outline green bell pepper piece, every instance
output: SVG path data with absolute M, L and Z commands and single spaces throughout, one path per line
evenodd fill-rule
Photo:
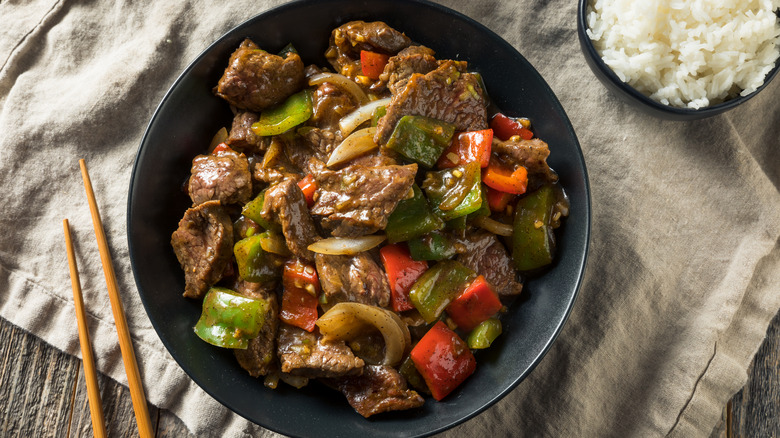
M 278 54 L 281 58 L 286 58 L 289 53 L 297 54 L 298 53 L 296 49 L 293 45 L 292 43 L 288 43 Z
M 438 261 L 451 258 L 457 254 L 454 243 L 443 233 L 433 232 L 410 240 L 407 243 L 412 259 L 417 261 L 424 260 L 429 260 Z
M 484 321 L 471 331 L 467 339 L 467 343 L 470 349 L 484 349 L 489 347 L 492 343 L 502 332 L 502 323 L 496 318 L 491 318 Z
M 250 219 L 262 227 L 263 229 L 281 232 L 281 225 L 278 223 L 266 220 L 261 214 L 263 208 L 266 189 L 264 190 L 242 208 L 242 215 Z
M 241 278 L 250 282 L 266 282 L 271 281 L 278 276 L 279 267 L 274 263 L 275 259 L 271 254 L 263 250 L 264 239 L 267 238 L 267 233 L 262 233 L 247 237 L 235 243 L 233 251 L 238 267 L 238 271 Z
M 246 349 L 250 340 L 258 335 L 265 321 L 265 315 L 268 308 L 268 302 L 262 299 L 254 299 L 242 296 L 229 289 L 218 287 L 212 287 L 204 297 L 201 316 L 194 327 L 195 334 L 205 341 L 213 345 L 225 348 Z
M 376 108 L 372 114 L 371 121 L 371 126 L 375 127 L 376 126 L 377 126 L 380 119 L 385 116 L 387 111 L 386 106 L 381 106 L 377 108 Z
M 454 125 L 439 120 L 421 116 L 412 116 L 408 115 L 402 117 L 398 122 L 386 146 L 408 159 L 428 168 L 432 168 L 436 163 L 444 150 L 449 146 L 455 130 Z
M 427 201 L 419 187 L 415 183 L 412 187 L 414 197 L 400 201 L 395 209 L 388 218 L 385 232 L 390 243 L 395 243 L 408 240 L 440 229 L 444 227 L 444 222 L 432 213 Z
M 480 209 L 483 203 L 480 176 L 480 163 L 476 161 L 445 170 L 428 172 L 422 186 L 431 202 L 433 213 L 443 220 L 448 221 L 474 212 Z
M 520 199 L 515 208 L 512 257 L 516 269 L 523 271 L 535 269 L 551 263 L 554 255 L 554 236 L 551 224 L 552 209 L 556 201 L 555 191 L 551 185 L 545 185 L 536 191 Z
M 306 89 L 287 98 L 284 102 L 279 105 L 264 111 L 260 114 L 258 121 L 252 124 L 251 128 L 254 133 L 259 136 L 271 136 L 281 134 L 302 123 L 308 120 L 313 115 L 312 90 Z
M 450 302 L 458 296 L 466 285 L 477 276 L 474 272 L 459 262 L 450 260 L 438 263 L 424 273 L 414 284 L 410 290 L 410 301 L 428 324 L 438 318 Z

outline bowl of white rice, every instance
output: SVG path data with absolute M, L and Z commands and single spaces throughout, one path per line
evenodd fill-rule
M 580 0 L 578 11 L 578 32 L 581 46 L 590 67 L 602 82 L 624 99 L 649 113 L 666 119 L 689 120 L 713 116 L 740 105 L 761 91 L 777 75 L 780 55 L 780 0 Z

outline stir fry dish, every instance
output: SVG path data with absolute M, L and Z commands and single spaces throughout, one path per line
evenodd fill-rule
M 272 389 L 281 381 L 300 389 L 313 378 L 340 392 L 362 416 L 422 406 L 425 394 L 442 401 L 478 368 L 474 352 L 488 348 L 502 333 L 501 316 L 523 289 L 522 279 L 540 272 L 554 261 L 555 234 L 570 207 L 555 173 L 547 164 L 549 145 L 535 136 L 530 120 L 493 111 L 480 75 L 461 60 L 436 59 L 435 52 L 382 22 L 353 21 L 333 29 L 325 56 L 330 66 L 306 65 L 291 44 L 274 54 L 245 39 L 233 54 L 213 93 L 228 102 L 234 116 L 231 128 L 218 131 L 206 153 L 195 157 L 184 188 L 192 201 L 171 238 L 172 247 L 185 273 L 184 297 L 202 302 L 202 314 L 194 325 L 194 333 L 208 344 L 233 350 L 239 365 Z

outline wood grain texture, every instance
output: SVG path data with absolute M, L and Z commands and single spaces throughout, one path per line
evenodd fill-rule
M 92 437 L 92 431 L 85 383 L 80 360 L 61 352 L 19 328 L 0 318 L 0 437 Z M 713 430 L 711 438 L 742 437 L 780 437 L 780 314 L 775 317 L 748 373 L 748 384 L 730 400 L 730 409 L 724 408 L 722 420 Z M 98 378 L 109 437 L 138 437 L 138 432 L 128 389 L 99 373 Z M 150 407 L 150 413 L 156 438 L 178 437 L 194 438 L 181 421 L 170 412 Z M 730 428 L 726 418 L 731 415 Z

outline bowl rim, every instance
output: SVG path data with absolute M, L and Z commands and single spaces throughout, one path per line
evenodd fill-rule
M 587 6 L 594 0 L 579 0 L 577 14 L 577 29 L 581 45 L 586 53 L 585 55 L 591 58 L 596 67 L 616 86 L 631 97 L 655 110 L 678 116 L 697 116 L 702 118 L 716 115 L 733 108 L 751 99 L 767 86 L 780 72 L 780 58 L 776 60 L 773 68 L 767 73 L 761 86 L 746 96 L 739 96 L 717 104 L 697 109 L 676 107 L 659 102 L 640 92 L 630 85 L 620 79 L 617 75 L 604 61 L 594 46 L 586 31 L 589 27 L 586 20 Z
M 563 116 L 574 143 L 576 154 L 574 158 L 581 167 L 583 179 L 583 233 L 581 237 L 583 242 L 576 275 L 572 285 L 572 292 L 567 301 L 565 309 L 552 334 L 524 372 L 516 374 L 504 388 L 488 401 L 452 422 L 439 425 L 423 433 L 412 436 L 429 436 L 450 429 L 471 419 L 488 409 L 516 388 L 538 365 L 548 352 L 560 334 L 572 311 L 583 283 L 590 247 L 590 240 L 592 224 L 592 206 L 590 184 L 583 152 L 573 127 L 560 102 L 548 85 L 547 95 L 553 106 L 557 107 Z M 129 186 L 127 206 L 127 228 L 129 253 L 134 281 L 145 309 L 151 304 L 141 292 L 136 264 L 133 260 L 133 240 L 132 235 L 135 228 L 131 221 L 133 206 L 133 193 L 142 159 L 144 147 L 147 143 L 154 124 L 160 116 L 160 111 L 170 98 L 172 94 L 201 61 L 225 39 L 249 23 L 262 19 L 267 15 L 271 15 L 306 4 L 331 2 L 340 0 L 294 0 L 268 9 L 243 20 L 220 35 L 204 49 L 184 68 L 164 94 L 150 118 L 140 142 L 133 166 Z M 285 434 L 290 431 L 279 430 L 276 426 L 258 423 L 245 413 L 226 403 L 225 399 L 195 378 L 189 367 L 179 361 L 168 339 L 161 336 L 158 327 L 159 321 L 149 319 L 158 337 L 176 363 L 200 389 L 231 411 L 251 422 L 272 431 Z M 456 17 L 488 34 L 495 36 L 506 48 L 527 62 L 520 51 L 491 29 L 472 18 L 448 7 L 426 0 L 400 0 L 404 3 L 422 5 Z M 531 66 L 542 81 L 547 84 L 535 68 Z

